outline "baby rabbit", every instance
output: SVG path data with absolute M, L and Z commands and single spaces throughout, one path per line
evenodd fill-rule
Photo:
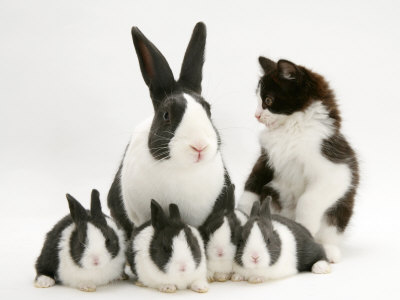
M 208 272 L 207 276 L 209 281 L 218 281 L 223 282 L 229 280 L 232 273 L 233 263 L 236 251 L 237 244 L 240 237 L 240 227 L 246 223 L 248 217 L 240 211 L 235 209 L 235 195 L 234 197 L 235 186 L 232 184 L 225 188 L 227 190 L 222 209 L 216 209 L 206 220 L 199 229 L 205 244 L 205 250 L 207 258 L 207 266 Z
M 122 276 L 125 263 L 125 239 L 124 232 L 118 228 L 114 221 L 102 213 L 98 190 L 92 190 L 90 211 L 85 210 L 79 202 L 70 195 L 66 195 L 69 204 L 70 214 L 59 221 L 47 235 L 40 255 L 35 264 L 37 275 L 35 281 L 35 286 L 41 288 L 50 287 L 57 283 L 77 288 L 82 291 L 91 292 L 96 291 L 96 286 L 106 284 Z
M 172 293 L 179 289 L 184 289 L 189 288 L 196 292 L 203 293 L 208 291 L 207 273 L 203 242 L 199 233 L 195 228 L 182 222 L 177 204 L 169 204 L 169 219 L 165 214 L 158 202 L 151 200 L 151 220 L 139 227 L 134 229 L 131 240 L 128 246 L 127 258 L 133 274 L 136 275 L 138 285 L 146 286 L 156 288 L 161 292 Z
M 289 219 L 276 215 L 271 216 L 270 209 L 270 197 L 267 197 L 260 207 L 259 201 L 254 202 L 249 219 L 242 229 L 241 238 L 237 250 L 233 268 L 234 272 L 231 279 L 234 281 L 246 280 L 251 283 L 260 283 L 270 279 L 275 279 L 288 276 L 305 271 L 321 274 L 330 272 L 330 265 L 327 261 L 326 255 L 323 248 L 320 244 L 316 243 L 307 229 L 301 225 Z

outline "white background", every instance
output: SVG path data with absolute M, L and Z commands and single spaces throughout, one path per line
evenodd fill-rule
M 400 12 L 399 1 L 197 1 L 38 1 L 0 0 L 0 298 L 9 299 L 19 296 L 31 299 L 105 298 L 138 299 L 145 297 L 212 297 L 217 299 L 246 298 L 292 299 L 383 298 L 400 299 L 399 278 L 400 230 L 399 213 L 399 94 Z M 136 124 L 153 112 L 147 88 L 142 79 L 130 34 L 131 26 L 136 25 L 163 52 L 177 77 L 186 47 L 195 23 L 201 20 L 208 26 L 207 50 L 203 84 L 204 96 L 212 105 L 213 118 L 223 137 L 225 159 L 239 194 L 258 152 L 257 134 L 259 127 L 253 116 L 256 105 L 255 89 L 260 72 L 256 58 L 261 54 L 274 59 L 285 58 L 306 66 L 324 75 L 335 90 L 344 120 L 343 131 L 359 154 L 361 170 L 361 184 L 357 199 L 356 211 L 343 246 L 343 262 L 333 266 L 331 275 L 303 274 L 286 279 L 255 286 L 245 283 L 212 284 L 206 296 L 187 291 L 165 296 L 155 291 L 136 287 L 125 282 L 99 288 L 95 294 L 87 294 L 68 288 L 37 289 L 33 287 L 34 271 L 33 265 L 42 245 L 44 236 L 54 223 L 68 211 L 64 193 L 69 192 L 87 206 L 91 188 L 99 189 L 105 207 L 107 193 L 131 133 Z

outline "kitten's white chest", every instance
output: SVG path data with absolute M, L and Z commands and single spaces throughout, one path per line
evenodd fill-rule
M 322 123 L 321 119 L 310 117 L 318 113 L 321 108 L 318 104 L 314 107 L 310 107 L 306 113 L 295 113 L 283 124 L 280 127 L 272 129 L 267 128 L 262 131 L 260 135 L 260 141 L 261 145 L 268 153 L 270 166 L 274 169 L 274 178 L 270 185 L 278 191 L 284 207 L 284 212 L 282 213 L 293 219 L 294 210 L 298 199 L 312 180 L 325 169 L 327 164 L 332 165 L 321 153 L 321 142 L 332 133 L 332 128 L 328 119 Z

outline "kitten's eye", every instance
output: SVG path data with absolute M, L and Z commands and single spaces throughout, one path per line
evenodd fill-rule
M 268 96 L 264 99 L 264 103 L 268 106 L 271 106 L 273 102 L 273 98 Z
M 163 117 L 163 118 L 165 121 L 169 121 L 169 113 L 168 112 L 164 112 Z

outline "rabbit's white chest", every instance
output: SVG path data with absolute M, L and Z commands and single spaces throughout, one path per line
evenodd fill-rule
M 151 199 L 157 200 L 166 211 L 170 203 L 176 203 L 179 207 L 183 220 L 193 226 L 199 226 L 205 219 L 211 211 L 224 185 L 224 168 L 221 156 L 218 151 L 216 155 L 211 161 L 186 167 L 176 167 L 173 162 L 166 160 L 160 162 L 154 159 L 149 152 L 147 144 L 147 138 L 151 122 L 151 119 L 143 123 L 135 130 L 135 134 L 125 156 L 121 176 L 121 185 L 123 201 L 129 218 L 137 225 L 144 223 L 150 219 L 150 203 Z

